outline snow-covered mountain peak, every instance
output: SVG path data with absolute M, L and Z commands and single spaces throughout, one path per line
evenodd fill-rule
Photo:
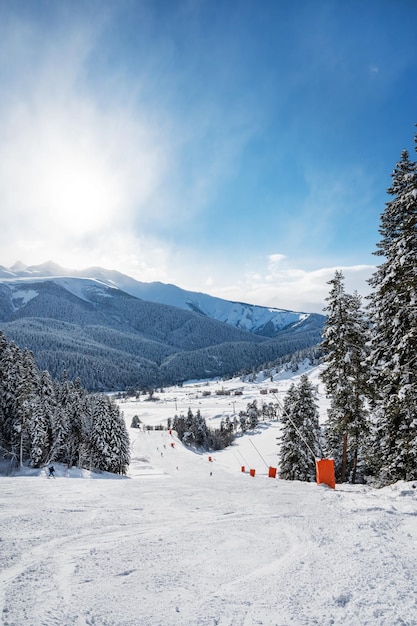
M 22 279 L 53 280 L 75 295 L 85 300 L 89 299 L 88 290 L 92 288 L 92 283 L 85 283 L 87 279 L 96 283 L 96 288 L 106 286 L 119 289 L 137 298 L 159 304 L 164 304 L 195 312 L 245 331 L 269 337 L 273 337 L 286 328 L 298 325 L 302 326 L 311 321 L 316 324 L 325 318 L 319 315 L 226 300 L 200 292 L 188 291 L 174 285 L 158 282 L 144 283 L 119 272 L 94 266 L 84 270 L 68 270 L 51 261 L 35 266 L 27 266 L 20 262 L 9 268 L 0 267 L 0 280 Z
M 20 261 L 18 261 L 10 268 L 12 271 L 19 272 L 26 270 L 27 266 L 23 263 Z

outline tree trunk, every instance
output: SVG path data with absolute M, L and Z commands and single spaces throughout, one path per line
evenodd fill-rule
M 343 484 L 346 480 L 347 455 L 347 453 L 348 434 L 347 434 L 346 430 L 343 435 L 343 449 L 342 454 L 341 475 L 341 481 Z
M 357 469 L 358 455 L 358 447 L 356 447 L 354 451 L 353 465 L 352 474 L 352 484 L 355 484 L 356 480 Z
M 24 467 L 23 466 L 23 429 L 22 427 L 20 434 L 20 468 Z

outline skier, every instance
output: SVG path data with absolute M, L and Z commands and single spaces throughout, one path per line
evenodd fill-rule
M 49 474 L 48 477 L 52 477 L 55 478 L 55 469 L 53 465 L 50 465 L 48 469 L 49 470 Z

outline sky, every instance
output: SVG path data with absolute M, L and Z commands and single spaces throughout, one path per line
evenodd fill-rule
M 379 259 L 375 256 L 380 216 L 389 197 L 390 174 L 405 148 L 414 159 L 414 137 L 417 120 L 417 3 L 413 0 L 183 0 L 21 0 L 0 2 L 0 264 L 9 268 L 18 260 L 29 265 L 52 261 L 75 270 L 95 266 L 118 270 L 144 282 L 158 281 L 232 300 L 294 310 L 322 312 L 336 268 L 345 274 L 347 291 L 369 292 L 367 281 Z

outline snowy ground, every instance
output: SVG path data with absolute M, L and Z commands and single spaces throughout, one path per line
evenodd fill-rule
M 408 482 L 378 491 L 364 486 L 337 486 L 335 492 L 327 487 L 268 478 L 268 465 L 277 466 L 278 423 L 262 424 L 256 433 L 240 438 L 230 449 L 210 455 L 191 452 L 167 432 L 131 430 L 132 460 L 128 479 L 103 476 L 93 481 L 91 474 L 57 466 L 57 479 L 47 479 L 44 472 L 0 479 L 0 593 L 1 623 L 5 626 L 187 626 L 318 625 L 417 625 L 417 485 Z M 240 410 L 255 397 L 268 402 L 274 398 L 258 394 L 260 387 L 279 387 L 279 398 L 291 382 L 285 379 L 245 386 L 243 396 L 202 396 L 202 390 L 244 387 L 236 380 L 203 387 L 197 383 L 165 391 L 157 402 L 122 402 L 128 426 L 136 413 L 145 424 L 167 423 L 165 418 L 199 408 L 209 424 Z M 241 466 L 256 470 L 255 478 L 241 471 Z

